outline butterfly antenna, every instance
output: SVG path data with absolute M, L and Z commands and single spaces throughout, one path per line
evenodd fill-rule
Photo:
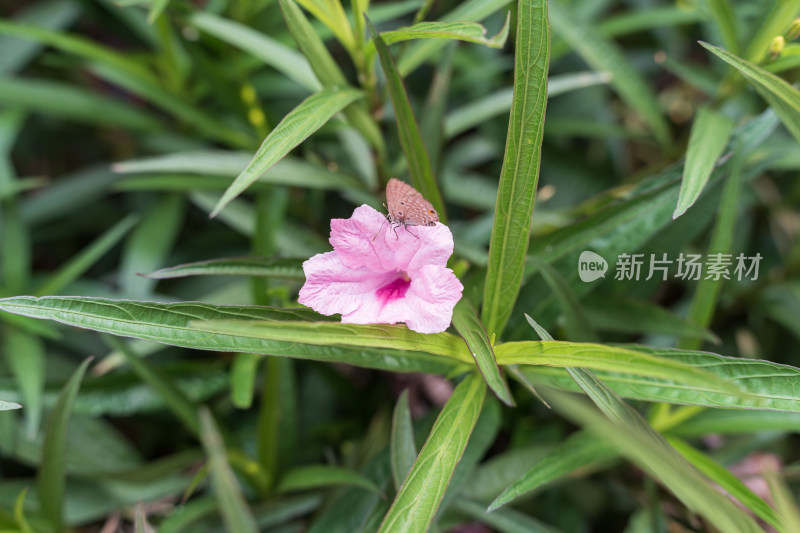
M 373 242 L 377 237 L 377 236 L 382 230 L 386 221 L 383 222 L 381 226 L 372 239 Z

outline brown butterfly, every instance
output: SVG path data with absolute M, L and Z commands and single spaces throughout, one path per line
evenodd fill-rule
M 410 185 L 396 178 L 392 178 L 388 181 L 386 189 L 387 207 L 389 213 L 388 218 L 391 223 L 406 226 L 434 226 L 439 220 L 438 214 L 431 204 L 416 190 Z

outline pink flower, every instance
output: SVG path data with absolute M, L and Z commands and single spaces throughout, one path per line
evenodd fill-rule
M 446 330 L 450 324 L 454 306 L 460 300 L 463 287 L 452 271 L 445 266 L 453 250 L 453 239 L 449 228 L 441 223 L 431 226 L 392 227 L 381 213 L 366 205 L 362 205 L 355 210 L 351 219 L 332 219 L 330 242 L 335 251 L 315 255 L 303 264 L 306 280 L 299 294 L 298 301 L 324 315 L 341 314 L 343 323 L 369 324 L 405 322 L 410 329 L 422 333 L 438 333 Z

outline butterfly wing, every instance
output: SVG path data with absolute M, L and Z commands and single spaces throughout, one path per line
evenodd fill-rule
M 406 225 L 421 225 L 432 226 L 439 221 L 438 215 L 432 205 L 417 191 L 411 185 L 392 177 L 387 184 L 386 193 L 390 222 Z

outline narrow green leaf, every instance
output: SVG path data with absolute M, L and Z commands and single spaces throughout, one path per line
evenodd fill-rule
M 800 412 L 800 396 L 795 389 L 796 380 L 800 379 L 800 369 L 763 360 L 753 360 L 736 357 L 725 357 L 705 352 L 651 348 L 639 345 L 629 345 L 624 348 L 660 358 L 668 365 L 677 363 L 690 366 L 696 370 L 714 376 L 703 386 L 688 385 L 681 377 L 678 382 L 656 377 L 635 377 L 625 372 L 592 369 L 596 374 L 619 394 L 627 398 L 653 402 L 661 402 L 703 406 Z M 536 383 L 545 384 L 567 390 L 578 390 L 562 369 L 519 366 L 520 370 Z M 739 389 L 741 393 L 732 395 L 717 388 L 720 379 Z M 575 367 L 592 367 L 591 358 L 582 358 L 582 362 L 576 361 Z M 561 355 L 551 354 L 551 361 Z M 502 361 L 502 355 L 497 351 L 498 360 Z
M 400 42 L 419 39 L 443 39 L 456 40 L 485 45 L 491 48 L 502 48 L 507 40 L 510 24 L 510 11 L 505 23 L 495 36 L 486 38 L 486 28 L 479 23 L 462 21 L 452 22 L 422 22 L 396 30 L 384 32 L 380 34 L 387 46 Z M 374 60 L 375 48 L 375 41 L 370 41 L 365 52 L 367 58 L 366 63 L 370 64 Z
M 276 357 L 268 357 L 265 362 L 260 406 L 258 416 L 257 442 L 258 460 L 262 468 L 272 483 L 292 460 L 296 451 L 298 429 L 297 428 L 298 411 L 294 369 L 294 365 L 292 361 Z
M 379 531 L 384 532 L 400 531 L 413 533 L 427 531 L 430 527 L 454 470 L 466 447 L 474 426 L 480 414 L 485 396 L 486 388 L 483 380 L 478 374 L 470 374 L 457 387 L 440 414 L 411 471 L 399 491 L 390 509 L 384 518 Z
M 111 168 L 117 173 L 163 173 L 182 180 L 185 184 L 181 190 L 190 189 L 197 181 L 197 177 L 181 176 L 181 174 L 198 174 L 219 177 L 236 177 L 252 158 L 252 153 L 214 150 L 175 153 L 115 163 Z M 291 156 L 287 156 L 275 164 L 258 179 L 259 184 L 273 184 L 320 189 L 364 189 L 363 185 L 356 178 Z M 155 180 L 167 180 L 167 176 L 155 176 Z
M 569 338 L 575 341 L 593 342 L 599 340 L 596 334 L 592 329 L 580 303 L 564 277 L 549 264 L 539 262 L 539 270 L 558 303 L 564 318 L 565 329 Z M 533 258 L 534 263 L 538 260 Z
M 413 422 L 411 416 L 408 397 L 408 388 L 399 395 L 393 414 L 390 444 L 391 465 L 395 489 L 399 490 L 412 468 L 417 456 L 417 451 L 414 438 Z
M 571 343 L 560 341 L 525 341 L 504 343 L 494 347 L 499 364 L 542 365 L 569 368 L 584 368 L 650 378 L 671 380 L 685 387 L 693 387 L 695 391 L 704 390 L 725 391 L 733 395 L 740 394 L 743 401 L 748 395 L 733 382 L 714 375 L 709 371 L 667 358 L 660 358 L 642 351 L 637 351 L 628 347 L 586 343 Z
M 348 87 L 347 79 L 326 48 L 322 40 L 308 21 L 302 11 L 293 0 L 280 0 L 279 2 L 283 16 L 291 33 L 323 87 L 330 88 L 344 88 Z M 375 149 L 380 157 L 385 157 L 386 149 L 382 134 L 376 122 L 370 115 L 366 107 L 357 103 L 344 109 L 344 114 L 348 121 Z
M 796 140 L 800 143 L 800 92 L 783 79 L 761 68 L 756 65 L 736 56 L 727 51 L 700 41 L 702 46 L 738 70 L 764 98 L 770 105 L 783 123 Z
M 196 12 L 189 18 L 189 22 L 200 30 L 210 34 L 250 54 L 294 80 L 302 86 L 313 92 L 317 92 L 322 88 L 306 58 L 295 50 L 241 23 L 220 17 L 209 12 Z
M 800 425 L 800 413 L 792 412 L 731 409 L 715 409 L 713 410 L 706 410 L 668 430 L 668 434 L 684 437 L 699 437 L 710 434 L 722 434 L 755 433 L 765 431 L 795 431 Z
M 138 215 L 131 214 L 114 225 L 94 241 L 87 246 L 60 268 L 56 273 L 52 274 L 44 284 L 35 291 L 36 295 L 50 295 L 58 293 L 84 273 L 124 237 L 138 221 Z
M 688 443 L 679 438 L 668 438 L 669 444 L 685 457 L 689 462 L 726 492 L 736 499 L 749 510 L 764 521 L 779 530 L 780 526 L 779 519 L 775 511 L 761 498 L 757 495 L 733 474 L 708 456 L 693 447 Z
M 145 275 L 154 279 L 169 279 L 196 276 L 212 275 L 239 276 L 255 276 L 270 277 L 294 280 L 305 280 L 302 268 L 302 260 L 297 259 L 269 258 L 260 259 L 256 258 L 232 258 L 228 259 L 215 259 L 163 268 Z
M 14 515 L 17 525 L 20 529 L 20 533 L 33 533 L 33 530 L 29 524 L 25 515 L 24 504 L 29 488 L 25 487 L 18 496 L 14 506 Z
M 135 353 L 122 341 L 112 335 L 105 335 L 104 339 L 109 346 L 123 355 L 131 368 L 142 381 L 147 384 L 154 393 L 161 397 L 166 405 L 193 435 L 199 435 L 199 426 L 196 409 L 192 402 L 175 386 L 166 375 Z
M 509 406 L 514 406 L 515 404 L 504 378 L 500 373 L 495 357 L 492 345 L 478 317 L 474 307 L 467 297 L 463 297 L 457 304 L 453 313 L 453 325 L 464 340 L 481 373 L 492 391 L 496 394 L 499 399 Z
M 642 77 L 617 46 L 602 36 L 591 26 L 573 13 L 563 3 L 551 3 L 550 8 L 550 21 L 555 31 L 564 38 L 577 53 L 595 70 L 607 72 L 612 75 L 611 83 L 624 101 L 640 114 L 652 131 L 659 144 L 665 146 L 670 144 L 670 134 L 668 125 L 662 114 L 655 94 Z
M 601 464 L 614 458 L 618 455 L 611 446 L 596 438 L 583 432 L 573 435 L 557 446 L 534 464 L 517 480 L 509 486 L 489 505 L 487 512 L 491 512 L 547 484 L 562 478 L 577 470 Z
M 319 324 L 308 329 L 295 324 L 281 334 L 293 340 L 276 342 L 258 338 L 262 331 L 276 333 L 261 325 L 249 333 L 253 336 L 227 335 L 191 324 L 200 320 L 241 319 L 237 326 L 251 321 L 268 320 L 282 328 L 292 321 L 303 320 L 315 321 L 324 318 L 307 308 L 286 309 L 254 306 L 225 306 L 197 303 L 181 303 L 171 304 L 75 297 L 58 297 L 38 298 L 25 296 L 0 299 L 0 310 L 58 322 L 91 330 L 195 349 L 232 352 L 248 352 L 344 363 L 395 371 L 437 373 L 446 373 L 459 364 L 473 365 L 462 339 L 446 333 L 431 335 L 412 333 L 403 326 L 356 326 L 345 324 L 329 324 L 335 328 L 329 332 L 341 342 L 360 343 L 362 347 L 340 347 L 329 345 L 334 338 L 324 338 L 319 345 L 304 344 L 317 338 Z M 437 353 L 445 357 L 436 357 L 420 352 Z M 409 346 L 411 351 L 397 349 L 401 345 Z M 363 344 L 373 344 L 381 348 L 367 348 Z
M 80 5 L 73 2 L 52 1 L 31 3 L 22 6 L 16 13 L 13 19 L 13 25 L 35 25 L 39 27 L 57 30 L 70 26 L 81 14 Z M 6 74 L 17 72 L 39 53 L 44 46 L 40 43 L 15 38 L 0 36 L 0 48 L 3 52 L 0 56 L 0 74 Z
M 34 438 L 39 430 L 42 417 L 44 404 L 43 400 L 45 383 L 45 348 L 43 342 L 38 337 L 14 327 L 8 327 L 3 329 L 3 350 L 5 354 L 5 360 L 14 376 L 21 394 L 21 398 L 26 408 L 24 413 L 26 418 L 26 436 L 30 439 Z
M 19 409 L 22 408 L 22 405 L 13 402 L 9 402 L 1 400 L 0 401 L 0 411 L 9 410 Z
M 283 119 L 268 135 L 246 168 L 242 171 L 217 204 L 210 217 L 216 216 L 229 202 L 235 198 L 272 166 L 327 122 L 338 112 L 354 101 L 363 97 L 363 93 L 354 89 L 337 89 L 329 88 L 310 96 L 288 114 Z
M 259 529 L 251 511 L 248 507 L 238 483 L 227 460 L 225 444 L 217 426 L 208 408 L 202 407 L 199 412 L 199 417 L 201 432 L 201 439 L 209 461 L 212 484 L 216 501 L 223 518 L 227 533 L 257 533 Z
M 513 100 L 513 88 L 504 88 L 449 112 L 445 122 L 445 134 L 447 138 L 452 138 L 495 117 L 510 112 Z M 589 71 L 548 77 L 547 90 L 548 98 L 576 90 L 600 84 L 608 84 L 612 77 L 606 72 L 593 72 Z
M 514 81 L 514 98 L 510 115 L 507 140 L 496 204 L 483 300 L 482 321 L 489 334 L 501 334 L 516 302 L 523 276 L 525 257 L 528 247 L 531 215 L 533 210 L 538 179 L 546 102 L 546 88 L 549 59 L 549 31 L 546 1 L 541 0 L 520 1 L 517 29 Z
M 284 493 L 293 491 L 335 486 L 342 486 L 347 485 L 359 487 L 377 494 L 381 493 L 380 489 L 370 480 L 358 473 L 348 469 L 324 465 L 309 465 L 289 470 L 281 479 L 276 488 L 279 493 Z
M 153 24 L 162 14 L 169 5 L 170 0 L 152 0 L 149 11 L 147 20 L 149 24 Z
M 116 126 L 133 130 L 150 132 L 162 129 L 161 122 L 142 109 L 137 109 L 130 105 L 65 83 L 0 76 L 0 103 L 7 107 L 54 115 L 60 117 L 88 123 L 109 126 Z
M 773 497 L 775 503 L 775 507 L 780 520 L 781 530 L 787 532 L 800 530 L 800 510 L 795 495 L 785 482 L 780 472 L 776 471 L 768 471 L 765 476 L 769 485 L 770 493 Z
M 66 479 L 67 430 L 74 403 L 76 398 L 85 372 L 92 358 L 87 358 L 72 375 L 62 390 L 46 425 L 41 461 L 37 482 L 40 504 L 43 512 L 57 532 L 62 529 L 64 510 L 64 496 Z
M 731 172 L 724 185 L 722 196 L 717 213 L 717 218 L 708 251 L 708 257 L 720 257 L 733 251 L 734 234 L 738 217 L 739 198 L 743 182 L 742 170 L 744 155 L 740 147 L 741 143 L 737 138 L 732 163 Z M 699 281 L 691 302 L 687 317 L 690 321 L 705 327 L 710 325 L 714 311 L 724 280 L 706 277 Z M 686 349 L 698 349 L 701 345 L 701 340 L 695 337 L 681 339 L 678 347 Z
M 120 283 L 120 294 L 133 299 L 145 299 L 151 296 L 156 284 L 154 279 L 138 275 L 154 269 L 163 264 L 171 252 L 184 221 L 185 201 L 180 194 L 162 196 L 157 203 L 145 209 L 140 221 L 125 243 L 119 271 Z
M 325 322 L 273 321 L 218 320 L 206 322 L 192 322 L 190 325 L 206 331 L 222 334 L 291 342 L 301 342 L 315 345 L 381 347 L 422 351 L 436 355 L 451 357 L 462 362 L 473 362 L 466 347 L 461 339 L 448 333 L 426 334 L 413 332 L 402 325 L 377 324 L 365 325 Z
M 726 0 L 708 0 L 707 5 L 713 20 L 722 39 L 722 42 L 725 48 L 735 54 L 739 52 L 739 34 L 736 25 L 736 17 L 733 8 L 733 3 Z
M 255 386 L 255 382 L 258 375 L 258 366 L 264 357 L 263 355 L 246 353 L 238 353 L 234 358 L 231 368 L 230 374 L 231 388 L 231 398 L 234 405 L 240 409 L 249 409 L 253 401 Z
M 440 17 L 440 22 L 455 22 L 460 21 L 479 22 L 508 5 L 512 0 L 468 0 L 458 4 L 453 10 Z M 401 76 L 406 76 L 425 62 L 436 56 L 436 52 L 446 45 L 447 41 L 439 39 L 427 39 L 409 44 L 398 62 L 398 70 Z
M 618 398 L 613 391 L 587 371 L 578 368 L 570 374 L 598 406 L 605 416 L 574 397 L 552 390 L 546 395 L 556 409 L 614 447 L 622 454 L 650 473 L 672 492 L 691 510 L 705 517 L 709 522 L 722 531 L 755 533 L 761 531 L 751 517 L 737 507 L 684 459 L 631 407 Z
M 435 179 L 427 150 L 424 144 L 417 120 L 414 116 L 404 83 L 397 69 L 390 51 L 371 22 L 367 21 L 368 26 L 386 78 L 388 91 L 395 111 L 399 138 L 407 162 L 409 173 L 413 186 L 432 204 L 439 215 L 440 222 L 447 224 L 447 218 L 440 192 Z
M 734 125 L 733 121 L 723 114 L 704 105 L 698 112 L 693 123 L 689 141 L 678 203 L 673 214 L 673 219 L 677 218 L 687 211 L 698 198 L 709 179 L 717 160 L 726 146 Z

